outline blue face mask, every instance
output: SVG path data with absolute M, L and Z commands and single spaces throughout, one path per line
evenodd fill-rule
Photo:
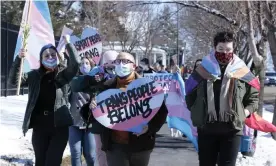
M 46 60 L 42 60 L 42 64 L 43 64 L 45 68 L 52 69 L 56 68 L 57 64 L 57 59 L 48 59 Z
M 115 71 L 116 75 L 120 77 L 124 77 L 130 74 L 131 74 L 132 71 L 129 65 L 130 64 L 125 64 L 119 63 L 121 64 L 115 65 Z
M 91 70 L 91 66 L 83 65 L 81 65 L 80 70 L 81 73 L 85 75 L 87 75 Z

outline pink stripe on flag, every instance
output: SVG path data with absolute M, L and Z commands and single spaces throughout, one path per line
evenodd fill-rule
M 92 112 L 95 118 L 100 118 L 98 117 L 103 116 L 107 114 L 107 112 L 103 113 L 102 112 L 100 109 L 100 107 L 95 108 L 98 110 L 96 111 L 97 110 L 92 110 Z M 132 100 L 132 103 L 139 102 L 142 100 L 144 100 L 150 96 L 145 95 L 147 96 L 144 98 L 140 98 L 137 100 L 136 101 Z M 164 93 L 163 92 L 163 91 L 159 91 L 152 96 L 153 97 Z M 107 111 L 106 106 L 103 107 L 105 111 L 106 109 Z M 126 104 L 129 105 L 129 104 L 130 103 Z M 115 109 L 117 109 L 116 107 Z
M 33 29 L 37 37 L 42 39 L 46 42 L 55 45 L 54 40 L 53 31 L 51 27 L 44 18 L 41 14 L 36 7 L 36 6 L 33 1 L 31 4 L 31 11 L 30 15 L 29 24 L 31 25 L 31 29 Z
M 29 64 L 31 69 L 36 69 L 40 67 L 40 65 L 39 61 L 35 56 L 31 55 L 27 52 L 27 54 L 26 58 Z
M 259 91 L 260 91 L 260 86 L 259 79 L 256 77 L 248 83 L 250 85 L 255 88 Z

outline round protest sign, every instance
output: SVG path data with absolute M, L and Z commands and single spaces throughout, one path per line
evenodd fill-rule
M 102 41 L 98 32 L 93 28 L 85 28 L 82 33 L 81 38 L 80 38 L 76 36 L 71 36 L 70 41 L 75 47 L 78 53 L 81 57 L 91 57 L 96 64 L 100 64 L 99 63 L 102 53 Z
M 111 129 L 139 133 L 141 132 L 143 127 L 151 120 L 158 111 L 162 104 L 164 99 L 164 93 L 162 87 L 157 83 L 146 78 L 141 78 L 136 80 L 135 80 L 128 85 L 127 90 L 123 91 L 119 89 L 110 89 L 103 92 L 96 96 L 97 106 L 92 112 L 96 120 L 106 127 Z

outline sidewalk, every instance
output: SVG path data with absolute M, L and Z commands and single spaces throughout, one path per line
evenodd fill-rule
M 165 123 L 158 133 L 156 140 L 156 145 L 151 155 L 150 162 L 149 166 L 198 166 L 198 157 L 197 153 L 194 148 L 193 145 L 184 138 L 173 138 L 170 136 L 169 129 Z

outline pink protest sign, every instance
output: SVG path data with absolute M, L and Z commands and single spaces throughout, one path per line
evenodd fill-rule
M 134 81 L 127 87 L 126 92 L 119 89 L 110 89 L 103 92 L 96 96 L 97 106 L 92 112 L 96 120 L 106 127 L 112 129 L 122 131 L 127 131 L 131 132 L 140 133 L 145 125 L 153 118 L 160 108 L 163 102 L 164 98 L 164 93 L 162 87 L 157 83 L 145 78 L 141 78 Z
M 175 78 L 173 74 L 171 73 L 146 73 L 145 72 L 144 77 L 159 83 L 163 88 L 164 92 L 167 93 L 170 88 L 170 86 L 173 80 L 175 80 Z
M 82 33 L 81 38 L 79 38 L 76 36 L 71 36 L 70 40 L 71 42 L 75 47 L 81 57 L 91 57 L 96 64 L 100 64 L 99 63 L 102 53 L 102 41 L 100 36 L 96 29 L 92 28 L 85 28 Z

